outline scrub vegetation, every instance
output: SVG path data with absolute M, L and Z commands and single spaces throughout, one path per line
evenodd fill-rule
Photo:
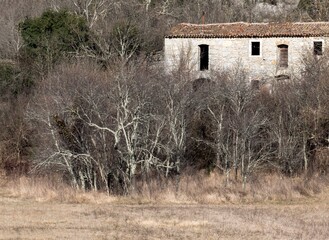
M 263 236 L 285 238 L 325 239 L 328 233 L 327 205 L 320 202 L 327 197 L 329 162 L 329 58 L 325 50 L 321 59 L 307 53 L 301 61 L 304 67 L 300 76 L 277 82 L 270 92 L 268 88 L 255 89 L 246 81 L 247 74 L 241 65 L 233 69 L 214 73 L 211 79 L 192 79 L 187 62 L 181 61 L 177 69 L 169 73 L 163 68 L 161 52 L 166 31 L 178 22 L 200 23 L 205 11 L 206 23 L 245 21 L 253 22 L 270 21 L 328 21 L 328 1 L 299 1 L 149 0 L 70 0 L 64 1 L 2 0 L 0 10 L 0 70 L 0 167 L 2 186 L 0 196 L 2 214 L 11 218 L 0 218 L 1 231 L 5 237 L 60 238 L 81 234 L 81 238 L 89 237 L 128 239 L 138 236 L 142 238 L 197 239 L 263 239 Z M 39 217 L 39 207 L 49 209 L 46 216 Z M 273 14 L 267 9 L 282 9 Z M 315 223 L 314 215 L 320 216 Z M 304 217 L 296 219 L 302 212 Z
M 3 12 L 2 22 L 8 27 L 7 42 L 4 36 L 0 42 L 2 60 L 0 64 L 1 120 L 4 129 L 0 135 L 0 166 L 8 177 L 28 176 L 33 178 L 53 175 L 72 188 L 85 191 L 99 191 L 117 195 L 142 194 L 143 187 L 156 183 L 158 188 L 165 188 L 169 183 L 174 184 L 178 195 L 182 189 L 182 177 L 204 174 L 204 179 L 211 174 L 219 174 L 223 179 L 225 189 L 239 182 L 242 191 L 255 184 L 260 176 L 275 175 L 291 178 L 298 177 L 308 180 L 315 176 L 326 176 L 328 169 L 329 123 L 328 92 L 328 58 L 324 52 L 322 58 L 314 58 L 312 54 L 306 54 L 301 61 L 304 66 L 301 77 L 277 82 L 270 93 L 267 89 L 254 89 L 246 80 L 247 72 L 239 65 L 229 71 L 213 73 L 211 79 L 193 79 L 189 73 L 188 62 L 183 59 L 174 71 L 168 72 L 162 66 L 161 53 L 163 37 L 170 26 L 181 21 L 198 22 L 204 14 L 201 10 L 207 10 L 208 21 L 262 21 L 245 9 L 257 9 L 260 3 L 256 1 L 238 1 L 234 3 L 227 1 L 194 1 L 133 1 L 129 4 L 120 1 L 106 0 L 78 1 L 52 1 L 43 4 L 31 1 L 32 8 L 27 8 L 26 1 L 17 1 L 15 7 L 4 1 L 9 11 Z M 294 6 L 288 15 L 297 20 L 296 11 L 307 15 L 315 20 L 326 20 L 322 12 L 325 3 L 316 5 L 304 1 L 298 4 L 276 1 L 270 1 L 262 4 L 280 7 L 284 4 Z M 235 9 L 234 14 L 226 9 Z

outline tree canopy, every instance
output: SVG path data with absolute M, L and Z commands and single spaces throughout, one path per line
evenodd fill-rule
M 82 17 L 64 10 L 57 12 L 48 10 L 39 17 L 25 19 L 20 25 L 21 36 L 24 42 L 24 45 L 22 49 L 22 55 L 25 60 L 31 61 L 36 61 L 44 67 L 48 68 L 59 60 L 63 56 L 80 51 L 84 45 L 88 43 L 89 35 L 89 30 L 85 19 Z

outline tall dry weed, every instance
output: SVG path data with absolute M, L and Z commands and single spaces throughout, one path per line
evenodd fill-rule
M 90 203 L 107 202 L 113 199 L 103 193 L 97 192 L 86 192 L 77 190 L 67 185 L 59 180 L 55 177 L 51 178 L 44 178 L 46 177 L 37 178 L 21 177 L 14 180 L 9 180 L 6 185 L 7 192 L 9 193 L 11 197 L 18 197 L 30 199 L 33 199 L 37 201 L 46 202 L 53 201 L 69 203 Z
M 250 180 L 245 188 L 240 180 L 230 180 L 228 183 L 227 180 L 223 175 L 215 173 L 207 174 L 201 172 L 192 176 L 186 175 L 182 176 L 178 187 L 175 183 L 175 180 L 166 182 L 165 187 L 161 187 L 155 182 L 150 182 L 141 186 L 140 197 L 150 201 L 170 203 L 177 202 L 211 204 L 216 204 L 234 202 L 248 202 L 271 201 L 284 201 L 293 200 L 316 196 L 326 189 L 329 182 L 328 177 L 322 176 L 314 176 L 310 179 L 303 177 L 298 177 L 292 178 L 277 174 L 267 175 L 261 175 L 254 177 Z
M 176 179 L 159 182 L 157 179 L 150 180 L 146 183 L 140 182 L 136 193 L 130 196 L 109 196 L 108 194 L 93 191 L 85 192 L 77 190 L 60 181 L 56 177 L 50 178 L 33 178 L 23 177 L 13 180 L 7 181 L 5 187 L 10 196 L 31 199 L 38 201 L 56 201 L 70 203 L 103 203 L 144 204 L 150 203 L 165 204 L 171 203 L 176 204 L 211 204 L 234 203 L 243 203 L 288 201 L 320 196 L 322 192 L 327 192 L 329 181 L 329 177 L 323 176 L 313 176 L 312 178 L 300 177 L 291 178 L 276 174 L 268 175 L 261 175 L 251 178 L 246 187 L 244 189 L 241 181 L 237 180 L 228 181 L 223 175 L 216 173 L 206 174 L 200 171 L 198 174 L 181 176 L 178 185 Z

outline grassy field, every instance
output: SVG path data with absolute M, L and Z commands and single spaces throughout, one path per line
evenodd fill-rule
M 208 196 L 199 197 L 200 201 L 177 197 L 173 197 L 170 193 L 152 199 L 144 197 L 126 198 L 112 197 L 99 193 L 88 193 L 76 192 L 67 187 L 57 188 L 46 181 L 33 181 L 23 178 L 18 181 L 0 184 L 0 239 L 190 239 L 311 239 L 328 239 L 329 233 L 329 190 L 321 185 L 321 191 L 315 195 L 310 189 L 314 189 L 315 183 L 309 188 L 298 188 L 291 183 L 280 182 L 273 177 L 270 183 L 278 185 L 276 192 L 271 189 L 271 198 L 267 197 L 260 201 L 251 198 L 247 201 L 250 192 L 245 196 L 241 197 L 235 192 L 231 192 L 231 201 L 216 201 Z M 297 189 L 288 198 L 285 191 L 294 191 L 291 189 Z M 265 187 L 259 189 L 264 192 Z M 209 196 L 213 196 L 212 191 Z M 224 192 L 220 192 L 220 197 Z
M 41 199 L 14 194 L 5 188 L 0 188 L 0 239 L 178 239 L 290 239 L 328 239 L 329 233 L 329 194 L 324 192 L 315 197 L 307 197 L 295 200 L 261 202 L 252 204 L 234 203 L 213 204 L 171 203 L 141 202 L 137 200 L 121 198 L 112 198 L 101 194 L 87 195 L 82 195 L 71 203 L 48 199 Z

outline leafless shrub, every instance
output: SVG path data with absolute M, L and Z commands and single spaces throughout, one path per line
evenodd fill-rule
M 136 178 L 142 176 L 145 180 L 154 172 L 167 175 L 174 169 L 179 173 L 181 161 L 185 146 L 184 98 L 180 99 L 181 104 L 177 104 L 175 100 L 180 98 L 185 86 L 168 80 L 166 87 L 152 80 L 159 80 L 151 75 L 156 76 L 142 64 L 138 63 L 123 64 L 119 63 L 106 71 L 102 71 L 87 64 L 78 65 L 62 66 L 55 71 L 39 85 L 35 95 L 29 105 L 26 116 L 31 125 L 37 132 L 37 139 L 42 139 L 42 142 L 36 142 L 37 153 L 34 159 L 34 171 L 41 173 L 46 171 L 61 172 L 76 189 L 104 189 L 118 193 L 130 193 L 135 191 Z M 154 101 L 156 88 L 159 87 L 159 96 L 162 101 Z

